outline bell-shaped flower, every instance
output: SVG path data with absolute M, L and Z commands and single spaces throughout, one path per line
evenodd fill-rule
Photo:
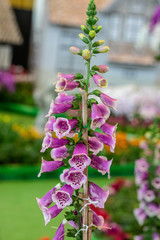
M 65 224 L 68 222 L 66 221 L 68 220 L 64 219 L 58 228 L 54 237 L 53 240 L 64 240 L 65 236 Z
M 105 105 L 101 104 L 93 104 L 91 110 L 91 120 L 92 118 L 91 127 L 94 131 L 97 128 L 102 126 L 109 117 L 110 113 L 109 107 L 108 109 Z
M 146 206 L 145 211 L 146 215 L 150 217 L 153 217 L 158 215 L 158 206 L 154 203 L 150 203 Z
M 149 168 L 150 165 L 145 158 L 141 158 L 141 159 L 136 160 L 135 169 L 136 172 L 143 172 L 141 173 L 146 172 L 147 172 Z
M 153 190 L 147 190 L 144 192 L 143 199 L 147 202 L 151 202 L 156 198 L 155 193 Z
M 147 216 L 143 208 L 138 208 L 134 210 L 134 215 L 136 219 L 139 224 L 139 225 L 143 225 L 145 220 Z
M 70 133 L 71 129 L 75 127 L 77 125 L 78 121 L 79 120 L 73 119 L 71 119 L 69 120 L 65 118 L 60 118 L 62 117 L 58 118 L 57 118 L 53 125 L 54 132 L 55 132 L 57 137 L 60 139 Z
M 59 72 L 57 78 L 55 79 L 60 80 L 62 78 L 64 78 L 69 81 L 71 81 L 75 79 L 75 74 L 63 74 Z
M 111 125 L 107 123 L 104 123 L 100 128 L 103 132 L 104 133 L 109 135 L 115 137 L 116 130 L 117 128 L 117 124 L 115 125 Z
M 89 182 L 89 189 L 88 187 L 89 194 L 89 198 L 94 202 L 91 204 L 95 204 L 93 205 L 100 208 L 104 208 L 104 205 L 109 195 L 109 191 L 105 191 L 97 185 L 92 182 Z
M 115 145 L 116 141 L 116 138 L 109 135 L 103 134 L 104 133 L 94 132 L 94 134 L 99 141 L 106 145 L 110 146 L 110 151 L 113 152 L 114 152 Z
M 70 166 L 73 167 L 78 170 L 82 170 L 82 171 L 90 164 L 91 160 L 87 155 L 87 150 L 86 146 L 82 143 L 81 142 L 77 144 L 76 145 L 74 149 L 73 154 L 73 155 L 71 159 L 69 161 Z
M 101 151 L 102 151 L 104 146 L 102 142 L 101 144 L 100 140 L 99 142 L 96 137 L 89 137 L 88 144 L 88 146 L 90 150 L 91 151 L 95 154 L 97 154 Z
M 112 98 L 109 96 L 103 93 L 101 93 L 100 96 L 100 98 L 104 105 L 105 104 L 107 106 L 116 110 L 117 104 L 117 99 Z
M 74 101 L 75 96 L 73 95 L 67 95 L 67 93 L 60 92 L 59 94 L 58 92 L 58 95 L 55 99 L 55 103 L 58 104 L 63 104 L 72 103 L 73 99 Z
M 155 189 L 160 190 L 160 177 L 157 177 L 152 180 L 152 185 Z
M 56 206 L 58 205 L 55 205 L 49 208 L 45 207 L 44 207 L 41 209 L 44 217 L 45 223 L 45 225 L 47 225 L 51 219 L 56 217 L 56 216 L 60 214 L 60 212 L 64 209 L 60 209 Z
M 63 146 L 61 147 L 52 149 L 50 153 L 52 159 L 54 159 L 56 161 L 61 161 L 69 156 L 68 150 L 67 147 Z
M 61 167 L 61 166 L 65 164 L 61 161 L 47 161 L 43 159 L 43 156 L 42 158 L 42 162 L 40 171 L 38 175 L 39 178 L 41 175 L 41 173 L 54 171 Z
M 43 140 L 41 152 L 45 152 L 46 149 L 51 148 L 57 148 L 65 145 L 69 143 L 69 140 L 65 139 L 62 139 L 52 138 L 52 136 L 50 132 L 48 132 L 44 138 Z
M 39 206 L 41 210 L 45 207 L 49 207 L 52 202 L 53 202 L 52 198 L 52 194 L 56 192 L 57 189 L 60 189 L 61 185 L 59 184 L 57 184 L 57 185 L 46 193 L 41 199 L 37 198 L 36 199 Z
M 93 79 L 95 83 L 97 86 L 106 88 L 108 85 L 108 84 L 107 80 L 103 78 L 103 77 L 96 73 L 96 74 L 93 75 Z
M 62 188 L 52 195 L 52 199 L 56 204 L 59 209 L 61 209 L 65 208 L 65 207 L 70 205 L 72 203 L 72 199 L 73 189 L 72 187 L 66 184 L 62 187 Z
M 92 210 L 91 210 L 93 213 L 93 223 L 97 228 L 97 229 L 101 230 L 101 229 L 103 226 L 104 222 L 104 218 L 100 215 L 99 215 L 95 212 Z
M 72 168 L 67 171 L 66 172 L 66 168 L 63 172 L 60 177 L 60 178 L 62 182 L 67 182 L 65 183 L 69 185 L 74 189 L 80 189 L 82 186 L 82 184 L 86 183 L 87 179 L 87 178 L 83 173 L 81 170 L 76 170 L 76 169 L 72 167 Z
M 54 102 L 52 99 L 50 106 L 50 108 L 48 114 L 45 115 L 45 117 L 48 117 L 52 114 L 58 114 L 63 113 L 67 111 L 72 108 L 73 105 L 70 102 L 61 104 L 54 103 Z
M 61 79 L 57 81 L 56 86 L 55 92 L 56 90 L 56 92 L 65 91 L 69 91 L 74 89 L 78 87 L 79 85 L 79 83 L 78 82 L 68 81 L 64 78 L 61 78 Z
M 45 132 L 46 133 L 52 131 L 53 131 L 53 124 L 54 124 L 56 120 L 55 116 L 50 116 L 52 117 L 49 117 L 48 121 L 46 123 L 44 128 Z
M 91 157 L 91 164 L 90 166 L 95 169 L 96 169 L 104 175 L 104 174 L 108 173 L 108 178 L 110 178 L 110 167 L 112 163 L 112 160 L 108 161 L 107 162 L 107 158 L 103 156 L 97 156 L 92 154 Z

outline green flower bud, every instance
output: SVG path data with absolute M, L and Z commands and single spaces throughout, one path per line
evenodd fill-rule
M 80 33 L 79 36 L 80 39 L 87 44 L 89 43 L 89 41 L 84 34 Z
M 88 27 L 87 29 L 85 25 L 81 25 L 81 28 L 84 33 L 89 34 L 89 30 Z
M 94 29 L 97 34 L 102 28 L 102 26 L 98 26 L 98 27 Z
M 92 47 L 96 47 L 104 44 L 105 41 L 103 40 L 99 40 L 97 41 L 92 44 Z
M 99 90 L 95 90 L 91 93 L 99 97 L 102 92 Z
M 107 46 L 103 46 L 105 47 L 95 48 L 93 51 L 93 53 L 96 54 L 101 53 L 105 53 L 109 51 L 109 47 Z
M 92 30 L 89 32 L 89 36 L 92 40 L 96 35 L 96 34 L 94 30 Z
M 96 18 L 95 16 L 93 20 L 92 18 L 92 24 L 95 25 L 98 20 L 97 16 Z
M 71 52 L 72 53 L 76 55 L 81 55 L 81 50 L 78 48 L 74 46 L 70 47 L 69 49 Z
M 91 26 L 92 24 L 92 19 L 88 18 L 87 17 L 86 22 L 87 26 Z
M 82 52 L 82 56 L 85 60 L 89 60 L 91 57 L 91 53 L 88 49 L 84 49 Z
M 83 79 L 83 75 L 80 73 L 76 73 L 75 75 L 75 79 Z

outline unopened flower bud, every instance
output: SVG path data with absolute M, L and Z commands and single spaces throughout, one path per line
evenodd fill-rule
M 93 25 L 92 24 L 92 20 L 89 18 L 86 19 L 86 24 L 89 26 Z
M 94 65 L 92 68 L 92 70 L 97 71 L 101 73 L 105 73 L 109 71 L 109 67 L 106 65 Z
M 89 41 L 84 34 L 80 33 L 79 36 L 80 39 L 87 44 L 89 43 Z
M 94 54 L 102 53 L 105 53 L 109 51 L 109 47 L 107 46 L 102 46 L 104 47 L 97 48 L 96 47 L 93 51 Z
M 93 30 L 92 29 L 89 33 L 90 38 L 93 39 L 96 35 L 95 31 Z
M 92 44 L 92 47 L 96 47 L 104 44 L 105 41 L 103 40 L 99 40 L 97 41 Z
M 88 27 L 87 29 L 85 25 L 81 25 L 81 28 L 84 33 L 89 34 L 89 30 Z
M 81 55 L 81 50 L 78 48 L 74 46 L 70 47 L 69 49 L 71 52 L 72 53 L 76 55 Z
M 85 60 L 89 60 L 91 57 L 91 53 L 88 49 L 84 49 L 82 52 L 82 56 Z
M 83 75 L 80 73 L 76 73 L 75 75 L 75 79 L 83 79 Z
M 97 34 L 102 28 L 102 26 L 98 26 L 98 27 L 94 29 Z
M 92 18 L 92 24 L 95 25 L 98 20 L 97 16 L 96 18 L 95 16 L 93 20 Z

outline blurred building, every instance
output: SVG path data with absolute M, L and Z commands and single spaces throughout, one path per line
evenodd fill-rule
M 157 1 L 155 0 L 104 0 L 95 0 L 98 10 L 99 20 L 98 24 L 103 26 L 103 30 L 98 37 L 105 39 L 111 50 L 107 55 L 97 55 L 97 62 L 108 64 L 111 69 L 107 76 L 110 80 L 110 82 L 116 85 L 121 84 L 135 83 L 140 84 L 151 84 L 156 82 L 157 78 L 157 72 L 153 54 L 148 44 L 147 44 L 141 49 L 137 50 L 135 46 L 139 33 L 145 25 L 149 22 Z M 80 25 L 85 23 L 86 16 L 85 11 L 89 1 L 87 0 L 76 1 L 66 0 L 40 0 L 42 1 L 35 0 L 34 23 L 34 30 L 36 54 L 36 63 L 40 78 L 45 79 L 55 77 L 56 71 L 62 71 L 66 73 L 73 72 L 82 71 L 84 72 L 83 60 L 79 57 L 73 55 L 69 52 L 68 48 L 73 45 L 79 47 L 84 46 L 77 36 L 77 34 L 81 32 Z

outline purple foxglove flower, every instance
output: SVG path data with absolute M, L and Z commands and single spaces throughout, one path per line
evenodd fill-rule
M 153 233 L 152 239 L 155 240 L 160 240 L 160 235 L 157 233 Z
M 136 185 L 141 185 L 147 183 L 148 175 L 148 173 L 146 172 L 142 172 L 140 173 L 136 173 L 135 177 L 135 181 Z
M 138 208 L 134 210 L 134 215 L 136 219 L 139 224 L 139 225 L 143 225 L 146 218 L 147 217 L 145 212 L 144 209 L 140 208 Z
M 105 191 L 97 185 L 92 182 L 89 182 L 89 197 L 94 203 L 93 202 L 94 206 L 101 208 L 104 208 L 104 205 L 109 195 L 109 191 Z
M 73 152 L 73 156 L 72 157 L 69 161 L 70 166 L 73 167 L 78 170 L 82 170 L 82 171 L 89 165 L 90 165 L 91 160 L 87 155 L 87 150 L 86 146 L 82 143 L 81 142 L 79 143 L 75 146 L 75 148 Z
M 151 19 L 150 27 L 150 31 L 153 31 L 155 27 L 158 23 L 160 20 L 160 5 L 158 5 L 155 10 L 153 15 Z
M 50 106 L 50 108 L 48 114 L 45 115 L 45 117 L 48 117 L 52 114 L 58 114 L 63 113 L 69 110 L 73 106 L 72 103 L 68 103 L 70 102 L 61 104 L 54 103 L 54 102 L 52 99 Z
M 140 158 L 142 159 L 138 159 L 136 162 L 135 169 L 137 173 L 137 171 L 142 172 L 147 172 L 150 165 L 145 158 Z
M 142 183 L 140 188 L 138 189 L 137 194 L 138 200 L 141 201 L 143 200 L 143 197 L 145 193 L 148 189 L 148 184 L 146 183 Z
M 73 192 L 73 188 L 70 186 L 66 184 L 62 187 L 62 188 L 52 195 L 52 199 L 56 204 L 59 209 L 61 209 L 65 208 L 65 207 L 70 205 L 72 202 L 72 197 L 71 199 Z
M 55 132 L 57 137 L 60 139 L 65 136 L 66 136 L 70 133 L 71 129 L 75 127 L 77 125 L 78 121 L 79 120 L 73 119 L 71 119 L 69 120 L 65 118 L 63 118 L 59 117 L 61 118 L 57 118 L 53 125 L 53 128 Z
M 54 116 L 50 116 L 52 117 L 49 117 L 49 119 L 45 125 L 45 129 L 44 127 L 45 133 L 52 131 L 53 131 L 53 124 L 55 123 L 56 119 Z
M 104 175 L 104 174 L 108 173 L 108 178 L 110 178 L 110 167 L 112 163 L 112 160 L 108 161 L 107 162 L 107 158 L 103 156 L 101 156 L 91 155 L 91 164 L 90 166 L 95 169 L 96 169 Z
M 100 128 L 104 133 L 109 135 L 115 137 L 116 130 L 117 128 L 117 124 L 115 125 L 114 126 L 107 123 L 104 123 Z
M 109 96 L 103 93 L 101 93 L 100 96 L 100 98 L 104 105 L 105 104 L 107 106 L 116 110 L 117 99 L 112 98 Z
M 152 184 L 154 188 L 160 190 L 160 178 L 157 177 L 152 180 Z
M 95 154 L 96 154 L 103 150 L 104 145 L 99 141 L 98 141 L 96 137 L 89 137 L 88 146 L 91 151 Z
M 44 138 L 42 145 L 42 147 L 41 152 L 45 152 L 46 149 L 51 148 L 57 148 L 65 145 L 69 143 L 69 140 L 65 139 L 61 139 L 53 138 L 52 137 L 51 133 L 48 132 Z
M 137 235 L 139 236 L 135 236 L 134 239 L 135 240 L 143 240 L 144 239 L 142 235 Z
M 100 231 L 103 226 L 104 222 L 104 218 L 102 216 L 98 215 L 92 210 L 91 210 L 93 213 L 93 223 L 96 227 L 97 225 L 97 227 Z
M 64 240 L 65 234 L 65 224 L 68 222 L 64 219 L 57 230 L 55 235 L 53 239 L 54 240 Z
M 96 85 L 100 87 L 105 87 L 105 89 L 108 85 L 108 84 L 107 80 L 102 77 L 98 74 L 94 74 L 93 77 L 93 79 Z
M 61 104 L 72 103 L 73 99 L 74 101 L 75 96 L 73 95 L 67 95 L 67 93 L 60 92 L 59 94 L 58 92 L 58 95 L 55 100 L 56 105 L 57 104 Z
M 69 185 L 74 189 L 80 189 L 82 186 L 82 184 L 86 183 L 87 179 L 87 178 L 83 173 L 83 172 L 72 167 L 70 170 L 66 171 L 66 168 L 64 171 L 61 177 L 60 178 L 62 182 L 66 182 Z
M 154 203 L 150 203 L 146 206 L 145 210 L 145 214 L 146 212 L 147 216 L 152 217 L 157 216 L 158 210 L 158 206 Z
M 57 79 L 59 80 L 61 78 L 65 78 L 67 80 L 71 81 L 75 79 L 75 74 L 63 74 L 59 72 L 58 75 Z
M 54 159 L 56 161 L 62 161 L 63 159 L 68 157 L 69 155 L 68 151 L 67 153 L 68 149 L 64 146 L 61 147 L 52 149 L 50 153 L 52 159 Z
M 147 202 L 152 202 L 154 200 L 156 196 L 155 197 L 155 192 L 152 190 L 148 190 L 144 192 L 143 199 Z
M 91 123 L 91 127 L 94 131 L 97 127 L 101 127 L 109 117 L 110 113 L 109 107 L 108 109 L 105 105 L 101 104 L 94 104 L 92 105 L 91 114 L 92 121 Z
M 102 142 L 104 144 L 110 146 L 110 151 L 113 152 L 114 152 L 115 145 L 116 141 L 116 138 L 112 137 L 113 136 L 103 134 L 98 132 L 94 132 L 94 134 L 98 140 Z
M 59 117 L 61 118 L 57 118 L 56 121 L 53 126 L 54 132 L 55 132 L 57 137 L 60 139 L 67 135 L 71 130 L 71 127 L 68 120 L 69 119 L 63 118 Z
M 63 209 L 60 209 L 56 206 L 58 205 L 55 205 L 49 208 L 45 207 L 42 208 L 42 212 L 44 217 L 45 223 L 45 225 L 47 225 L 49 221 L 53 218 L 54 218 L 58 215 L 59 215 L 62 210 Z
M 58 92 L 63 91 L 67 91 L 72 90 L 78 87 L 79 85 L 79 83 L 78 82 L 68 81 L 64 78 L 61 78 L 58 82 L 57 80 L 56 87 L 55 91 Z
M 39 178 L 41 175 L 41 173 L 54 171 L 61 167 L 61 166 L 65 164 L 61 161 L 47 161 L 43 159 L 43 156 L 42 158 L 42 162 L 40 172 L 38 175 Z
M 60 189 L 61 185 L 59 184 L 57 184 L 57 185 L 46 193 L 41 199 L 37 198 L 36 199 L 39 206 L 41 210 L 45 207 L 47 207 L 53 202 L 52 199 L 52 194 L 56 192 L 57 189 Z

